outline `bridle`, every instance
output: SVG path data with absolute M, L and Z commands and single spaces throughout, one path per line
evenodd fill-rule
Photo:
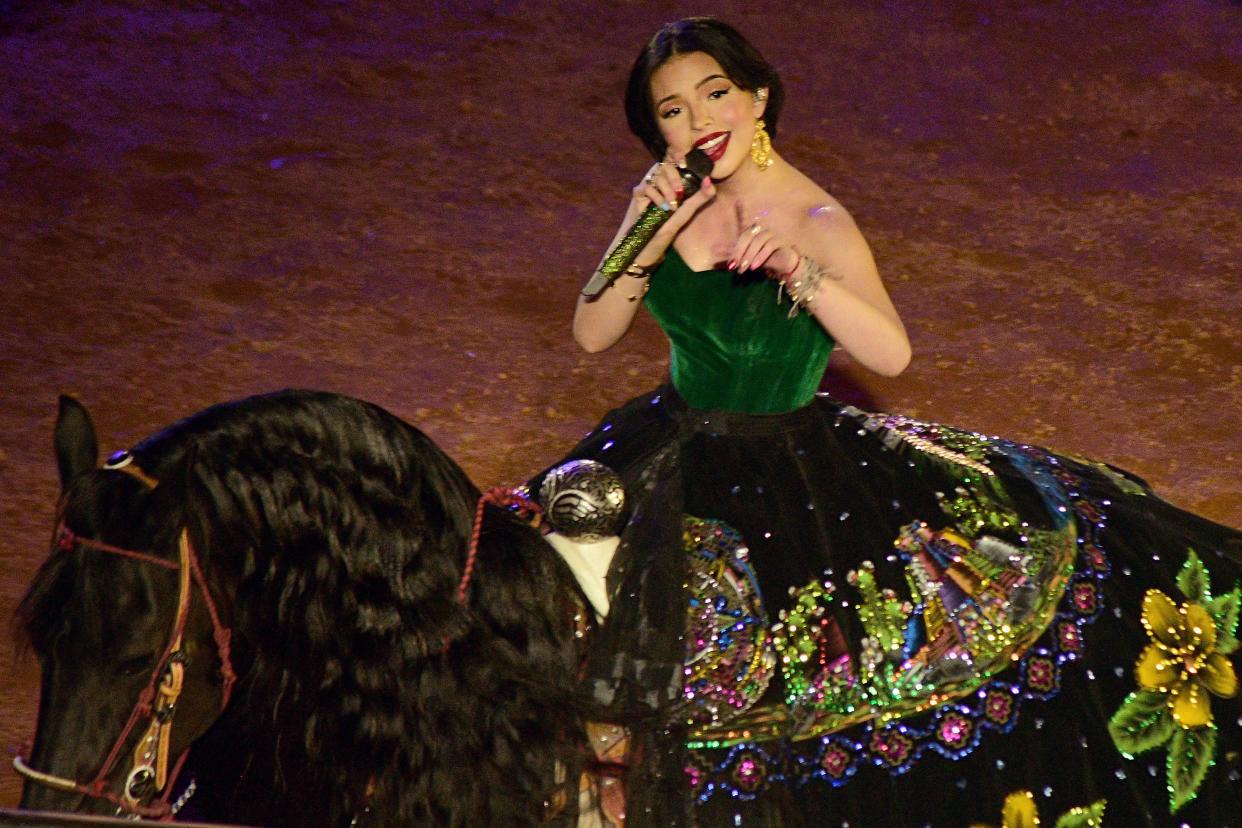
M 92 782 L 84 782 L 35 770 L 19 755 L 13 759 L 14 769 L 26 779 L 59 790 L 104 799 L 118 806 L 119 811 L 143 817 L 170 818 L 174 810 L 169 801 L 177 777 L 188 755 L 189 747 L 182 751 L 169 775 L 169 759 L 172 720 L 182 688 L 187 657 L 183 650 L 183 636 L 190 612 L 193 584 L 197 584 L 211 621 L 223 678 L 221 710 L 227 705 L 236 677 L 230 658 L 231 631 L 223 625 L 186 529 L 179 534 L 179 560 L 175 562 L 77 535 L 62 520 L 58 532 L 58 543 L 63 550 L 81 548 L 124 557 L 179 572 L 177 608 L 168 642 L 125 725 Z M 149 720 L 131 755 L 131 764 L 120 795 L 107 789 L 108 778 L 120 759 L 125 743 L 143 720 Z M 127 452 L 123 458 L 116 458 L 104 468 L 126 472 L 153 489 L 158 483 L 133 463 Z M 162 791 L 160 799 L 144 806 L 145 799 Z

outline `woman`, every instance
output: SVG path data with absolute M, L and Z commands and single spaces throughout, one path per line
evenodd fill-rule
M 610 465 L 624 481 L 631 514 L 607 580 L 611 607 L 586 668 L 587 689 L 631 730 L 625 761 L 626 825 L 952 825 L 1020 823 L 1021 815 L 1119 825 L 1230 825 L 1242 821 L 1242 718 L 1234 666 L 1242 536 L 1158 500 L 1141 480 L 1108 466 L 894 415 L 868 414 L 816 393 L 834 344 L 877 373 L 897 375 L 909 362 L 910 346 L 864 240 L 845 209 L 771 148 L 784 94 L 777 72 L 734 29 L 713 19 L 693 18 L 667 25 L 642 49 L 625 94 L 628 123 L 658 161 L 634 190 L 614 246 L 652 203 L 670 214 L 622 275 L 601 294 L 579 297 L 573 335 L 588 352 L 615 345 L 644 303 L 671 339 L 671 382 L 615 411 L 569 455 Z M 678 167 L 697 148 L 715 164 L 696 192 L 686 194 Z

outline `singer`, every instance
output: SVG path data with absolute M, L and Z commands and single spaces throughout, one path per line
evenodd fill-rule
M 590 458 L 611 467 L 624 481 L 629 514 L 608 578 L 609 613 L 591 646 L 582 686 L 626 735 L 607 740 L 610 768 L 623 767 L 625 826 L 956 826 L 1045 824 L 1237 826 L 1242 812 L 1242 714 L 1237 683 L 1242 533 L 1175 508 L 1133 475 L 1105 464 L 893 414 L 862 411 L 817 391 L 835 346 L 878 374 L 897 375 L 910 361 L 910 344 L 860 230 L 842 205 L 774 149 L 785 90 L 774 68 L 734 28 L 713 19 L 691 18 L 666 25 L 641 49 L 624 97 L 628 124 L 656 161 L 634 188 L 614 244 L 638 246 L 621 276 L 577 304 L 572 334 L 587 352 L 609 348 L 622 338 L 642 305 L 652 313 L 672 344 L 669 383 L 611 412 L 565 459 Z M 714 163 L 696 193 L 685 191 L 681 164 L 697 148 Z M 621 822 L 614 782 L 597 785 L 600 819 Z M 667 216 L 637 245 L 632 230 L 653 204 Z

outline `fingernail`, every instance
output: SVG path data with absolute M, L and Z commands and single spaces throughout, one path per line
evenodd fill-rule
M 739 266 L 738 270 L 743 272 L 749 269 L 748 264 L 749 266 L 749 261 L 742 261 Z
M 663 200 L 659 205 L 662 211 L 668 212 L 671 208 L 669 202 Z
M 684 195 L 684 188 L 678 187 L 676 194 L 677 200 L 683 199 Z
M 730 259 L 727 265 L 727 269 L 733 270 L 737 263 L 737 259 Z
M 679 201 L 675 198 L 670 204 L 671 208 L 675 210 L 679 205 Z

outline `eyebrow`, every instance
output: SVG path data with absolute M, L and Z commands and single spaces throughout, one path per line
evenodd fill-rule
M 730 80 L 727 76 L 717 73 L 706 77 L 700 81 L 695 86 L 696 90 L 708 83 L 716 79 Z M 656 107 L 669 100 L 678 96 L 676 94 L 672 94 L 661 99 L 655 102 Z

